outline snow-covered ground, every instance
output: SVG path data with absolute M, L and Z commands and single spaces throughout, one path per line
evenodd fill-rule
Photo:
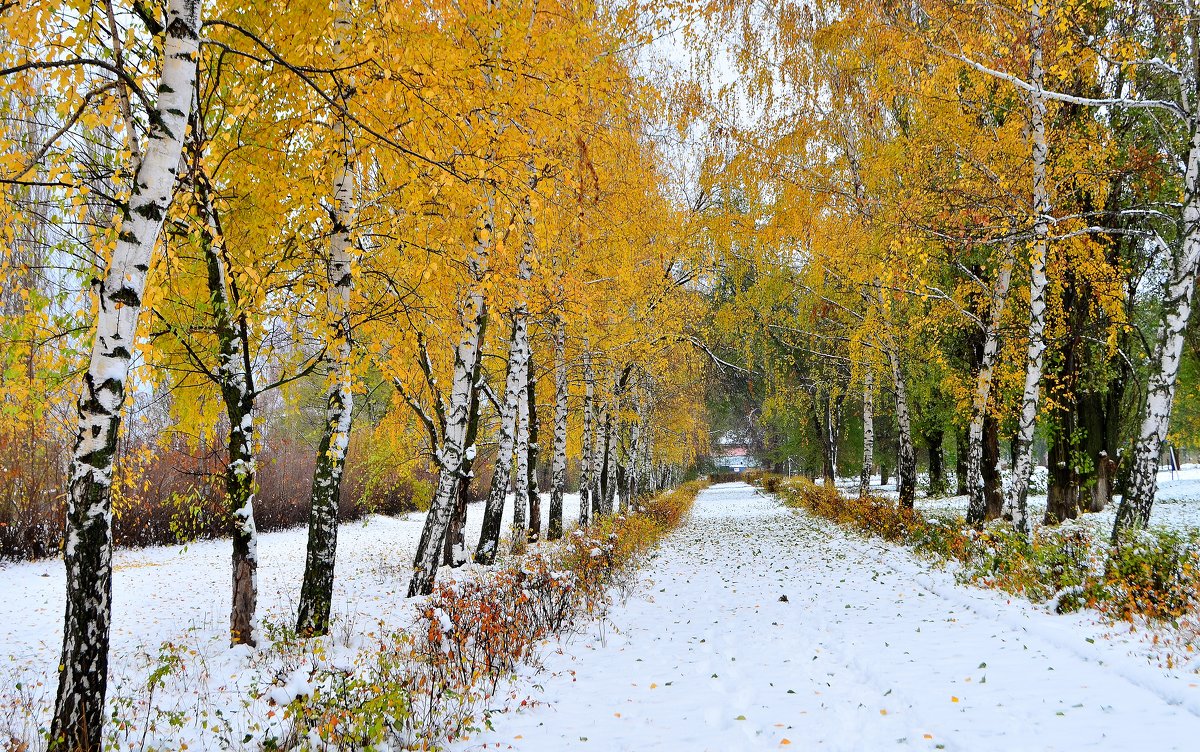
M 724 484 L 702 493 L 688 522 L 666 540 L 643 572 L 640 591 L 610 613 L 608 623 L 557 645 L 543 661 L 546 673 L 526 678 L 539 688 L 529 709 L 493 717 L 494 731 L 457 745 L 455 749 L 580 750 L 733 750 L 790 749 L 872 750 L 904 748 L 966 750 L 1195 750 L 1200 733 L 1200 676 L 1158 668 L 1141 655 L 1137 637 L 1105 634 L 1112 630 L 1089 614 L 1059 616 L 996 592 L 956 585 L 952 573 L 934 569 L 900 546 L 859 538 L 824 520 L 789 510 L 744 484 Z
M 143 693 L 148 674 L 159 664 L 162 643 L 174 644 L 187 663 L 173 685 L 159 691 L 192 695 L 190 706 L 177 706 L 198 722 L 198 708 L 220 709 L 232 726 L 231 735 L 240 741 L 269 710 L 264 702 L 247 704 L 247 689 L 268 687 L 276 677 L 269 674 L 274 668 L 246 649 L 228 649 L 228 620 L 232 574 L 229 541 L 219 540 L 172 546 L 117 551 L 114 558 L 113 608 L 110 707 L 132 722 L 132 739 L 157 711 L 142 707 L 121 708 L 121 701 Z M 7 726 L 26 734 L 47 722 L 56 684 L 65 598 L 64 567 L 59 558 L 0 566 L 0 746 Z M 415 513 L 396 518 L 373 516 L 340 527 L 332 635 L 341 644 L 369 641 L 368 632 L 401 630 L 412 622 L 413 604 L 405 596 L 424 513 Z M 306 528 L 298 528 L 259 536 L 259 623 L 292 626 L 306 555 Z M 160 724 L 167 729 L 149 737 L 155 748 L 174 749 L 186 738 L 192 750 L 229 748 L 194 730 L 173 730 L 164 716 Z M 478 540 L 483 506 L 470 505 L 466 538 L 471 551 Z M 563 511 L 569 529 L 578 517 L 578 495 L 567 495 Z M 474 564 L 451 573 L 443 568 L 441 576 L 470 577 Z M 544 532 L 548 521 L 548 494 L 541 504 Z M 511 520 L 511 494 L 504 521 Z
M 1159 487 L 1151 515 L 1150 525 L 1178 529 L 1200 529 L 1200 465 L 1184 465 L 1178 472 L 1162 471 L 1158 477 Z M 917 509 L 922 511 L 955 513 L 965 516 L 969 499 L 965 496 L 926 498 L 922 492 L 927 481 L 922 474 L 918 487 Z M 1044 517 L 1046 502 L 1046 469 L 1038 466 L 1035 470 L 1028 502 L 1032 519 L 1039 522 Z M 1116 502 L 1102 512 L 1082 515 L 1082 520 L 1106 534 L 1111 531 L 1115 516 Z M 896 487 L 894 481 L 886 485 L 872 484 L 873 492 L 883 496 L 896 498 Z M 849 492 L 857 493 L 859 479 L 846 478 L 837 480 L 837 485 Z

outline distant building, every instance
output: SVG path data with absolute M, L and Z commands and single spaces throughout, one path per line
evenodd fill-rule
M 759 462 L 743 447 L 728 447 L 720 454 L 713 458 L 714 464 L 717 468 L 730 472 L 740 473 L 747 469 L 759 467 Z

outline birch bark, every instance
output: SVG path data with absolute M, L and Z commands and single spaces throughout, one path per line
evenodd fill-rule
M 994 367 L 999 347 L 999 334 L 1003 311 L 1008 295 L 1014 260 L 1012 246 L 1008 245 L 993 287 L 983 348 L 972 401 L 972 415 L 968 433 L 967 483 L 969 498 L 967 521 L 973 525 L 981 525 L 986 519 L 988 504 L 983 470 L 985 429 L 992 384 Z
M 874 457 L 874 430 L 873 371 L 868 367 L 864 375 L 863 408 L 863 457 L 859 488 L 860 498 L 864 498 L 868 495 L 870 487 L 870 480 L 873 473 Z
M 613 504 L 616 494 L 616 486 L 617 482 L 616 473 L 617 429 L 617 394 L 618 386 L 614 373 L 613 386 L 613 394 L 605 411 L 601 485 L 600 492 L 600 514 L 610 516 L 613 512 Z
M 356 211 L 355 180 L 356 158 L 353 139 L 345 111 L 354 87 L 353 80 L 339 86 L 338 97 L 341 109 L 334 122 L 334 134 L 339 147 L 339 160 L 331 210 L 332 228 L 326 290 L 331 327 L 329 338 L 334 352 L 333 381 L 327 394 L 325 426 L 319 445 L 311 495 L 306 562 L 298 609 L 297 634 L 312 636 L 327 634 L 333 593 L 341 483 L 353 416 L 352 369 L 352 336 L 350 316 L 353 265 L 351 232 Z M 334 30 L 333 55 L 337 68 L 345 61 L 344 45 L 352 31 L 349 0 L 341 0 Z
M 459 474 L 460 480 L 453 510 L 448 525 L 447 533 L 444 538 L 443 553 L 443 563 L 453 568 L 460 567 L 467 562 L 465 538 L 470 480 L 473 476 L 473 467 L 477 454 L 476 446 L 480 418 L 481 364 L 482 358 L 477 358 L 474 372 L 472 379 L 473 385 L 465 444 L 467 448 L 463 456 Z
M 893 378 L 896 400 L 897 421 L 899 430 L 897 466 L 897 485 L 900 506 L 909 509 L 914 507 L 916 486 L 916 464 L 906 380 L 901 362 L 899 348 L 889 324 L 885 318 L 882 345 L 889 363 Z M 887 304 L 881 287 L 876 283 L 881 313 L 886 316 Z
M 580 485 L 580 526 L 585 527 L 596 517 L 596 507 L 595 488 L 598 482 L 598 469 L 596 460 L 598 450 L 596 437 L 598 422 L 595 412 L 595 393 L 594 372 L 590 351 L 584 350 L 583 363 L 585 385 L 583 442 L 581 463 L 582 467 Z
M 512 544 L 514 552 L 519 552 L 525 549 L 527 531 L 526 508 L 528 502 L 529 482 L 529 404 L 527 392 L 529 385 L 529 362 L 527 358 L 522 369 L 516 416 L 515 446 L 516 460 L 514 492 L 514 511 L 512 531 Z
M 896 396 L 897 418 L 899 429 L 899 447 L 897 468 L 899 503 L 901 507 L 910 509 L 914 507 L 916 483 L 916 465 L 906 381 L 895 342 L 886 343 L 887 355 L 892 372 Z
M 1015 461 L 1008 502 L 1012 509 L 1014 526 L 1023 536 L 1031 532 L 1027 506 L 1028 485 L 1032 468 L 1032 447 L 1037 414 L 1045 348 L 1046 291 L 1047 279 L 1045 267 L 1048 243 L 1050 202 L 1047 183 L 1047 165 L 1048 151 L 1045 126 L 1047 107 L 1043 92 L 1042 43 L 1044 31 L 1042 0 L 1034 0 L 1031 12 L 1031 84 L 1030 101 L 1033 173 L 1034 242 L 1031 255 L 1030 310 L 1024 391 L 1014 454 Z
M 541 519 L 540 492 L 537 474 L 537 466 L 540 448 L 536 398 L 537 390 L 535 363 L 532 353 L 528 365 L 529 378 L 526 391 L 528 430 L 527 484 L 528 526 L 527 540 L 531 543 L 538 542 L 541 534 Z
M 1187 155 L 1183 217 L 1184 234 L 1181 251 L 1174 260 L 1165 303 L 1165 314 L 1159 328 L 1151 373 L 1147 387 L 1146 407 L 1135 446 L 1130 479 L 1117 511 L 1113 534 L 1114 542 L 1125 528 L 1144 528 L 1148 523 L 1156 491 L 1160 456 L 1167 438 L 1188 322 L 1191 317 L 1196 276 L 1200 268 L 1200 119 L 1194 111 L 1190 118 L 1190 147 Z M 1200 40 L 1193 35 L 1192 45 L 1200 49 Z
M 563 537 L 563 506 L 566 483 L 567 461 L 568 393 L 568 377 L 565 353 L 565 326 L 560 316 L 555 318 L 553 333 L 554 343 L 555 402 L 552 471 L 552 485 L 547 536 L 550 541 Z
M 628 474 L 623 507 L 627 513 L 633 510 L 633 501 L 641 491 L 640 484 L 640 468 L 641 464 L 643 421 L 640 399 L 635 402 L 635 417 L 630 430 L 630 443 L 628 453 Z
M 218 360 L 214 375 L 222 396 L 230 426 L 228 442 L 228 464 L 225 472 L 226 502 L 231 514 L 232 566 L 232 598 L 230 617 L 230 644 L 256 645 L 257 565 L 257 536 L 254 514 L 256 487 L 256 438 L 253 422 L 256 398 L 251 361 L 248 323 L 240 307 L 239 291 L 229 274 L 228 256 L 220 221 L 213 203 L 213 189 L 202 169 L 201 124 L 193 122 L 188 151 L 197 214 L 204 224 L 201 241 L 205 261 L 214 328 L 218 343 Z
M 489 188 L 475 233 L 474 246 L 468 262 L 469 288 L 458 312 L 464 334 L 455 348 L 454 367 L 450 397 L 445 407 L 446 427 L 442 445 L 437 452 L 439 471 L 438 481 L 418 544 L 413 575 L 408 588 L 408 597 L 431 594 L 444 538 L 457 495 L 460 469 L 468 448 L 466 444 L 476 366 L 479 357 L 485 317 L 485 303 L 482 287 L 494 234 L 495 202 L 494 192 Z
M 514 312 L 503 403 L 501 408 L 497 458 L 486 503 L 480 539 L 475 554 L 475 562 L 487 565 L 493 564 L 498 553 L 502 526 L 504 503 L 510 486 L 515 442 L 517 408 L 521 393 L 521 376 L 524 372 L 529 355 L 526 317 Z
M 172 193 L 194 95 L 200 36 L 200 0 L 169 0 L 166 9 L 165 39 L 157 100 L 150 117 L 146 148 L 134 174 L 131 197 L 108 268 L 96 291 L 99 303 L 89 363 L 78 401 L 78 426 L 69 473 L 64 554 L 66 570 L 66 604 L 58 686 L 49 739 L 49 749 L 91 752 L 102 748 L 111 618 L 111 494 L 112 468 L 146 278 Z

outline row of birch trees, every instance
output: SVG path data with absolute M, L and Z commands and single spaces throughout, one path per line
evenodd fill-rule
M 868 2 L 727 4 L 713 27 L 740 79 L 711 104 L 715 128 L 707 174 L 718 207 L 710 213 L 709 234 L 727 258 L 714 325 L 740 354 L 780 456 L 808 452 L 825 478 L 861 470 L 863 493 L 881 463 L 896 471 L 900 503 L 911 507 L 917 491 L 917 457 L 926 454 L 931 493 L 950 492 L 943 444 L 955 444 L 957 492 L 970 497 L 968 519 L 975 524 L 1007 515 L 1024 535 L 1033 527 L 1027 502 L 1037 447 L 1046 446 L 1049 489 L 1046 524 L 1101 509 L 1121 491 L 1113 535 L 1148 524 L 1166 443 L 1194 443 L 1193 291 L 1200 258 L 1200 27 L 1192 0 L 1078 2 L 1074 0 Z
M 71 448 L 65 503 L 66 614 L 51 749 L 96 751 L 102 744 L 112 602 L 112 516 L 127 409 L 144 397 L 167 402 L 170 423 L 220 437 L 231 553 L 231 643 L 255 646 L 257 634 L 256 490 L 265 405 L 292 404 L 304 390 L 322 390 L 304 577 L 298 586 L 297 633 L 315 637 L 329 631 L 337 549 L 338 512 L 348 447 L 354 434 L 405 447 L 435 479 L 408 594 L 430 593 L 439 566 L 495 562 L 506 536 L 515 550 L 633 505 L 638 497 L 674 482 L 701 447 L 701 360 L 688 324 L 703 304 L 695 289 L 700 265 L 687 208 L 672 200 L 661 134 L 682 127 L 649 80 L 636 71 L 636 56 L 662 26 L 636 5 L 504 0 L 411 4 L 348 0 L 291 2 L 43 2 L 0 3 L 0 290 L 3 301 L 3 432 L 19 437 L 27 428 Z M 470 482 L 489 468 L 480 541 L 464 540 Z M 360 402 L 383 391 L 387 410 L 364 425 Z M 541 491 L 549 491 L 549 528 L 541 531 Z M 503 518 L 510 487 L 516 492 L 511 524 Z M 581 492 L 578 508 L 565 503 L 569 484 Z M 538 488 L 539 466 L 549 467 L 550 488 Z

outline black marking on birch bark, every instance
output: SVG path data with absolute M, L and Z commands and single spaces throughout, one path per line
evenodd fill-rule
M 141 298 L 137 291 L 127 286 L 123 286 L 108 295 L 109 299 L 125 305 L 136 306 L 140 306 L 141 302 Z
M 164 216 L 163 211 L 155 201 L 150 201 L 133 208 L 133 211 L 143 217 L 154 222 L 161 222 Z
M 167 35 L 179 39 L 195 39 L 199 36 L 196 32 L 183 16 L 177 16 L 169 21 L 166 31 Z M 191 57 L 186 53 L 172 53 L 177 57 Z
M 118 239 L 123 242 L 135 245 L 139 242 L 136 234 L 130 230 L 122 230 L 118 235 Z

